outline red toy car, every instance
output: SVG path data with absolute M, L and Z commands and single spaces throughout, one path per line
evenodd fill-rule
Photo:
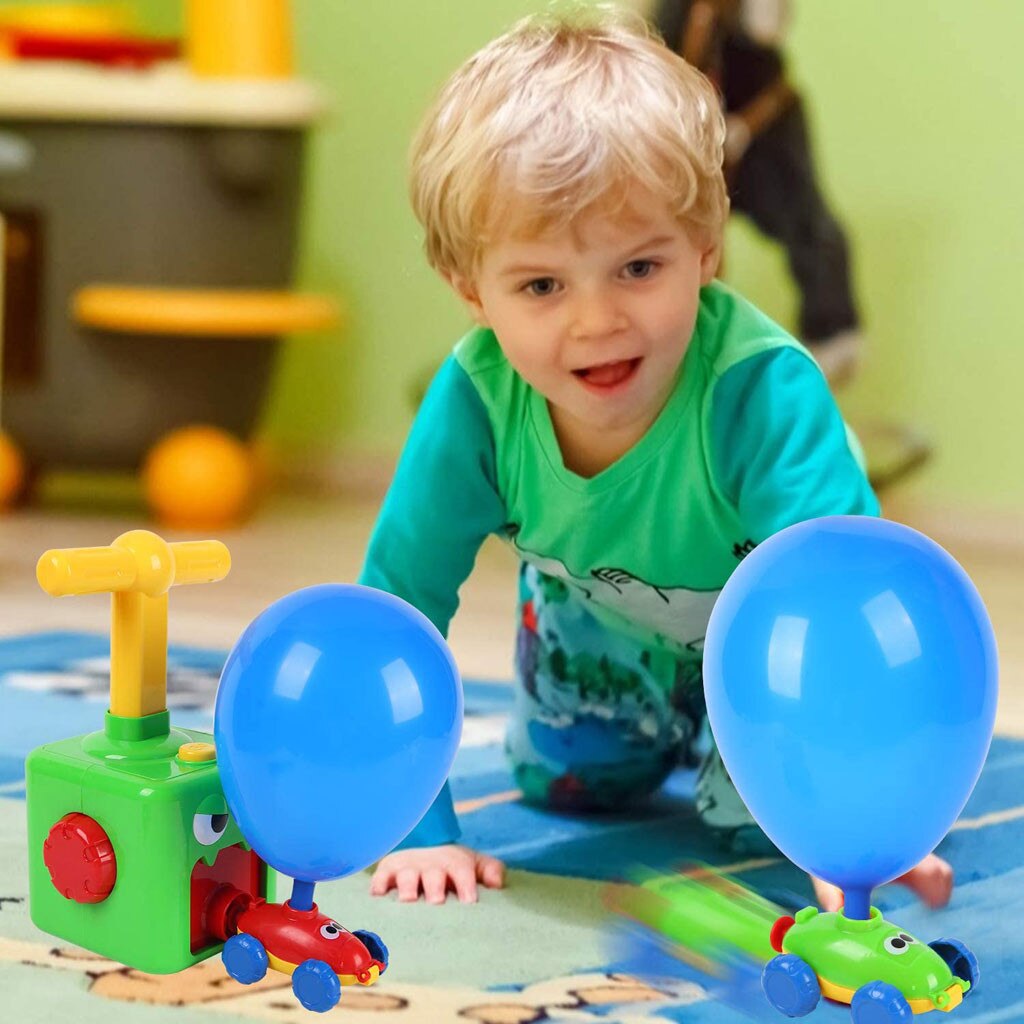
M 291 975 L 293 993 L 307 1010 L 324 1012 L 336 1005 L 343 985 L 372 985 L 388 967 L 388 950 L 378 935 L 368 931 L 350 932 L 318 910 L 315 902 L 309 910 L 296 910 L 288 903 L 272 904 L 225 884 L 211 895 L 207 910 L 207 928 L 225 942 L 222 957 L 228 974 L 241 984 L 252 984 L 262 979 L 269 968 Z

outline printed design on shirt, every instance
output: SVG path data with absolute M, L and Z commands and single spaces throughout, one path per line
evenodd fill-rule
M 756 544 L 750 537 L 741 542 L 736 542 L 733 547 L 732 552 L 737 561 L 741 561 L 748 554 L 754 550 Z
M 675 677 L 665 693 L 663 679 L 655 679 L 643 654 L 631 663 L 639 672 L 602 656 L 587 659 L 567 652 L 550 629 L 543 638 L 524 619 L 519 634 L 517 677 L 523 692 L 520 716 L 506 738 L 515 781 L 527 802 L 574 812 L 624 809 L 657 789 L 676 765 L 700 766 L 695 788 L 695 808 L 703 824 L 731 846 L 749 852 L 774 852 L 737 794 L 718 752 L 701 733 L 704 708 L 699 666 L 676 658 Z M 631 685 L 619 694 L 607 688 L 609 683 L 629 677 Z
M 700 662 L 607 628 L 589 612 L 589 603 L 561 580 L 546 576 L 528 564 L 523 571 L 523 593 L 516 656 L 517 708 L 506 741 L 516 783 L 527 802 L 574 811 L 623 809 L 656 790 L 676 765 L 701 766 L 696 787 L 696 809 L 703 822 L 729 843 L 743 831 L 745 844 L 754 841 L 759 833 L 743 806 L 708 735 L 702 732 L 705 710 Z
M 516 653 L 516 672 L 520 686 L 520 707 L 507 739 L 515 780 L 527 801 L 573 810 L 608 810 L 624 806 L 655 789 L 678 762 L 688 759 L 701 708 L 699 668 L 664 649 L 651 652 L 602 628 L 580 599 L 567 598 L 549 583 L 547 593 L 556 595 L 555 603 L 548 603 L 539 588 L 523 603 Z M 540 573 L 531 573 L 531 580 L 544 581 Z
M 597 567 L 584 577 L 574 575 L 560 559 L 543 555 L 525 549 L 517 543 L 518 530 L 506 529 L 506 534 L 520 558 L 536 569 L 542 576 L 538 585 L 545 590 L 545 599 L 550 602 L 564 601 L 570 590 L 603 609 L 613 612 L 646 632 L 662 637 L 698 655 L 702 649 L 707 623 L 720 590 L 694 590 L 686 587 L 657 584 L 644 580 L 627 570 L 616 567 Z M 568 589 L 560 593 L 560 585 Z
M 615 728 L 632 742 L 677 748 L 694 737 L 704 712 L 702 681 L 699 665 L 679 658 L 666 651 L 654 652 L 643 651 L 621 652 L 580 648 L 580 637 L 567 638 L 549 624 L 542 625 L 539 632 L 523 623 L 517 639 L 517 674 L 526 694 L 553 724 L 565 726 L 590 718 L 616 724 Z
M 523 584 L 530 595 L 523 602 L 517 643 L 516 672 L 520 687 L 519 709 L 507 738 L 514 776 L 527 801 L 569 809 L 614 809 L 654 790 L 678 762 L 690 759 L 690 749 L 698 729 L 703 706 L 699 664 L 684 659 L 664 648 L 650 648 L 603 626 L 588 610 L 588 604 L 563 582 L 526 567 Z

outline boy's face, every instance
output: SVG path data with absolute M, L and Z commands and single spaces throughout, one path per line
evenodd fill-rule
M 453 274 L 450 281 L 480 323 L 492 329 L 512 367 L 548 400 L 553 422 L 563 450 L 610 446 L 620 454 L 637 441 L 654 421 L 671 392 L 695 326 L 701 286 L 712 279 L 717 258 L 716 247 L 701 248 L 661 201 L 642 196 L 626 214 L 613 217 L 596 213 L 583 217 L 569 228 L 533 238 L 507 237 L 486 248 L 473 279 Z

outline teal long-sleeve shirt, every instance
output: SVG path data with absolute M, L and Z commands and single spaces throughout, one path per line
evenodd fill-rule
M 804 349 L 772 321 L 723 284 L 703 288 L 695 331 L 669 400 L 643 438 L 621 458 L 591 479 L 564 468 L 545 399 L 512 370 L 492 332 L 477 328 L 462 339 L 436 375 L 413 426 L 370 542 L 360 582 L 394 593 L 423 611 L 445 637 L 463 584 L 487 535 L 496 534 L 512 545 L 518 556 L 579 590 L 598 620 L 674 651 L 679 657 L 697 659 L 711 607 L 735 565 L 752 546 L 794 522 L 829 514 L 878 514 L 878 505 L 865 476 L 858 451 L 818 368 Z M 459 830 L 448 784 L 403 846 L 435 845 L 457 840 Z

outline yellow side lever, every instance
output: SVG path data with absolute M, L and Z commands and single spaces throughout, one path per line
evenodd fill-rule
M 37 579 L 43 589 L 53 597 L 109 592 L 112 596 L 110 714 L 124 718 L 140 718 L 166 710 L 167 594 L 171 586 L 222 580 L 230 569 L 230 555 L 225 545 L 218 541 L 168 543 L 152 532 L 140 530 L 122 534 L 110 546 L 72 549 L 55 549 L 43 553 L 37 565 Z

